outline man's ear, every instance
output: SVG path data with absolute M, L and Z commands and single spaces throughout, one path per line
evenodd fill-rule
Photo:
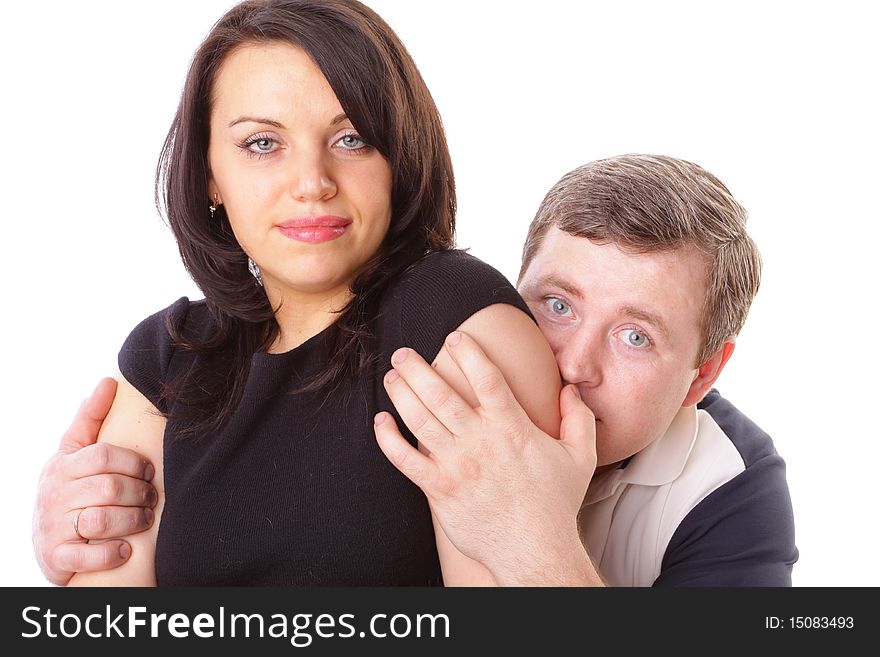
M 713 354 L 698 368 L 697 373 L 682 404 L 683 407 L 693 406 L 703 399 L 717 379 L 726 364 L 734 352 L 735 342 L 732 340 L 724 343 L 720 349 Z

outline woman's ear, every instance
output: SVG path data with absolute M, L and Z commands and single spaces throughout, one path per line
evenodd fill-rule
M 709 357 L 697 370 L 697 375 L 693 381 L 682 405 L 684 407 L 692 406 L 700 402 L 709 391 L 733 353 L 735 346 L 734 339 L 724 343 L 721 348 Z
M 209 177 L 208 186 L 209 203 L 216 207 L 222 204 L 222 200 L 220 196 L 219 191 L 213 179 Z

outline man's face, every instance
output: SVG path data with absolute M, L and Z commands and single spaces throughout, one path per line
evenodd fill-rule
M 520 282 L 519 291 L 531 309 L 554 352 L 563 380 L 577 385 L 580 393 L 597 418 L 598 467 L 614 464 L 640 451 L 666 431 L 676 413 L 682 407 L 698 374 L 695 363 L 701 343 L 701 312 L 706 290 L 706 263 L 692 246 L 665 253 L 630 254 L 611 244 L 603 245 L 551 228 Z

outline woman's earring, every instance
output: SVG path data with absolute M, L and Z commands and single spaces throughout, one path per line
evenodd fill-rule
M 215 194 L 213 203 L 209 206 L 209 210 L 211 215 L 211 218 L 213 221 L 215 213 L 219 206 L 219 198 L 217 194 Z
M 248 269 L 255 279 L 258 284 L 262 287 L 263 285 L 260 268 L 255 262 L 255 261 L 248 256 Z

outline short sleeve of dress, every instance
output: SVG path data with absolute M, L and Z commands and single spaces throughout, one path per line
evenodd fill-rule
M 174 350 L 166 323 L 168 317 L 175 326 L 181 326 L 186 319 L 190 305 L 188 298 L 182 297 L 169 307 L 156 313 L 145 319 L 136 326 L 125 341 L 118 355 L 118 364 L 121 374 L 140 392 L 164 414 L 168 412 L 167 404 L 162 398 L 163 385 L 167 380 L 169 368 Z
M 414 349 L 429 363 L 435 359 L 446 337 L 472 315 L 489 306 L 502 303 L 517 307 L 535 321 L 527 306 L 512 284 L 498 270 L 459 249 L 429 254 L 404 273 L 400 288 L 400 333 L 404 344 Z

